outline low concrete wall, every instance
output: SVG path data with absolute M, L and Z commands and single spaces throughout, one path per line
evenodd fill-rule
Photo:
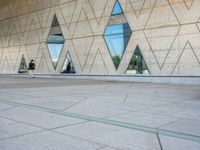
M 55 74 L 36 74 L 35 77 L 48 78 L 58 78 L 75 79 L 79 79 L 94 80 L 113 81 L 122 81 L 131 82 L 150 83 L 157 83 L 174 84 L 179 84 L 196 85 L 200 85 L 200 76 L 143 76 L 145 75 L 140 76 L 120 75 L 79 75 L 75 74 L 77 75 Z M 27 77 L 29 76 L 26 74 L 21 74 L 23 75 L 17 74 L 7 74 L 7 76 Z M 6 75 L 2 75 L 0 76 L 4 76 Z

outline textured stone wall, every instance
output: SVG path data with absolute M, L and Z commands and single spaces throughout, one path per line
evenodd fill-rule
M 27 63 L 34 58 L 37 65 L 36 72 L 41 73 L 59 73 L 64 62 L 66 53 L 70 52 L 75 69 L 78 74 L 124 74 L 137 45 L 139 46 L 150 71 L 152 75 L 200 75 L 200 0 L 119 0 L 126 18 L 133 32 L 130 40 L 118 69 L 116 70 L 104 40 L 103 34 L 108 23 L 114 6 L 115 0 L 6 0 L 6 2 L 2 0 L 0 3 L 0 73 L 17 73 L 19 68 L 20 62 L 23 54 Z M 56 70 L 54 69 L 51 58 L 46 43 L 54 15 L 55 13 L 57 17 L 63 34 L 65 39 L 64 49 L 62 50 Z

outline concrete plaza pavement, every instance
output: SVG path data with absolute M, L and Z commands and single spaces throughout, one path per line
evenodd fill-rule
M 26 77 L 12 77 L 0 76 L 0 150 L 200 150 L 200 86 L 144 83 L 99 81 L 89 80 L 47 78 L 38 78 L 30 79 Z

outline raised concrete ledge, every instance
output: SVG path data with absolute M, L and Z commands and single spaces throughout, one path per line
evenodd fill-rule
M 38 77 L 49 78 L 61 78 L 76 79 L 80 79 L 95 80 L 114 81 L 123 81 L 132 82 L 149 83 L 158 83 L 175 84 L 179 84 L 196 85 L 200 85 L 200 76 L 160 76 L 142 75 L 94 75 L 68 74 L 37 74 L 34 76 Z M 9 74 L 5 75 L 5 74 L 1 76 L 16 76 L 20 77 L 29 76 L 26 74 Z

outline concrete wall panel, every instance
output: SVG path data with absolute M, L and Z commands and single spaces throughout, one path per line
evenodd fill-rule
M 200 15 L 199 11 L 200 7 L 200 0 L 119 0 L 121 6 L 124 14 L 132 30 L 132 35 L 118 69 L 116 70 L 105 42 L 103 36 L 106 27 L 116 0 L 27 0 L 10 0 L 0 3 L 0 73 L 17 73 L 22 55 L 24 55 L 27 63 L 33 58 L 36 62 L 36 73 L 60 73 L 68 51 L 71 56 L 77 74 L 125 74 L 126 70 L 137 45 L 140 47 L 143 56 L 152 75 L 200 75 Z M 59 58 L 57 67 L 55 70 L 46 44 L 54 15 L 56 15 L 65 39 L 65 44 Z

